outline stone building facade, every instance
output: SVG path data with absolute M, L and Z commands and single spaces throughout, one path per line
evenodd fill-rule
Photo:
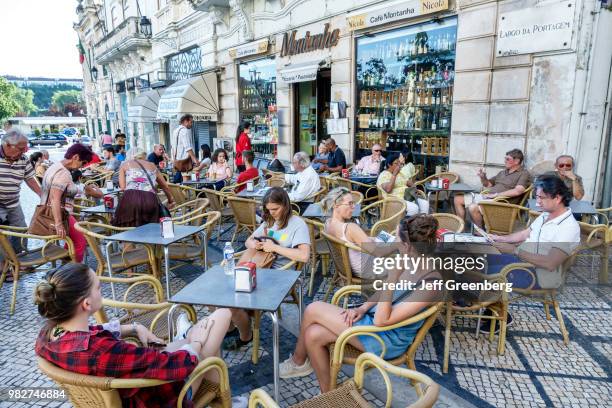
M 85 94 L 94 135 L 102 129 L 127 128 L 133 144 L 148 149 L 153 142 L 168 142 L 177 115 L 156 116 L 140 121 L 129 121 L 128 111 L 138 96 L 156 88 L 161 96 L 177 81 L 215 73 L 218 87 L 204 95 L 215 115 L 203 115 L 196 143 L 223 139 L 231 146 L 238 124 L 244 118 L 260 121 L 262 132 L 274 128 L 274 152 L 283 160 L 310 142 L 313 146 L 330 130 L 320 125 L 329 114 L 327 102 L 340 101 L 346 108 L 347 128 L 334 131 L 333 136 L 350 160 L 359 156 L 361 128 L 371 126 L 363 112 L 357 65 L 360 44 L 371 38 L 383 38 L 396 29 L 449 24 L 454 27 L 452 48 L 445 36 L 441 44 L 454 51 L 452 97 L 448 137 L 450 144 L 446 165 L 468 183 L 477 184 L 476 169 L 484 166 L 491 175 L 503 166 L 504 152 L 517 147 L 525 152 L 527 167 L 547 168 L 559 154 L 572 154 L 577 160 L 577 171 L 584 179 L 587 198 L 609 204 L 612 171 L 608 157 L 610 138 L 610 110 L 612 43 L 607 40 L 612 29 L 612 13 L 601 1 L 473 0 L 441 1 L 304 0 L 83 0 L 79 5 L 75 27 L 86 50 L 89 64 L 84 64 Z M 569 43 L 542 51 L 499 56 L 500 24 L 509 13 L 543 7 L 567 16 L 567 6 L 572 7 Z M 263 84 L 274 99 L 250 103 L 248 86 Z M 293 55 L 283 55 L 283 43 L 293 37 L 298 45 Z M 143 15 L 151 22 L 151 36 L 141 33 Z M 264 104 L 263 114 L 251 113 L 258 102 Z M 351 26 L 359 17 L 368 21 L 359 26 Z M 314 80 L 311 88 L 296 77 Z M 95 66 L 99 72 L 94 82 L 90 70 Z M 334 41 L 327 41 L 334 30 L 338 30 Z M 310 105 L 304 96 L 312 90 Z M 431 125 L 433 135 L 442 132 Z M 316 109 L 316 120 L 308 125 Z

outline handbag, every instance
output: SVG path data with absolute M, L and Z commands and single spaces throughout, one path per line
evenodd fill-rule
M 243 253 L 238 261 L 238 265 L 244 262 L 251 262 L 255 264 L 259 268 L 267 268 L 271 267 L 274 262 L 276 258 L 276 254 L 269 252 L 267 252 L 253 248 L 247 248 Z
M 175 160 L 178 152 L 178 144 L 180 131 L 180 127 L 177 132 L 176 145 L 173 161 L 173 165 L 175 170 L 182 173 L 191 171 L 193 168 L 193 163 L 191 157 L 181 160 Z
M 171 218 L 171 214 L 167 207 L 163 204 L 159 198 L 159 197 L 156 192 L 156 188 L 151 179 L 149 174 L 138 160 L 135 160 L 146 176 L 156 198 L 158 202 L 158 207 L 159 217 L 162 218 Z
M 53 180 L 60 170 L 58 170 L 51 178 L 49 190 L 44 204 L 37 205 L 28 230 L 28 234 L 43 236 L 48 236 L 57 235 L 57 228 L 52 208 L 49 204 L 49 197 Z M 69 214 L 65 207 L 65 198 L 66 190 L 64 190 L 62 194 L 61 203 L 61 224 L 66 232 L 67 235 L 69 228 Z

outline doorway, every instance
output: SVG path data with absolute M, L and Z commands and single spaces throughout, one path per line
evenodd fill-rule
M 300 82 L 294 84 L 294 93 L 295 119 L 294 141 L 295 151 L 303 151 L 312 156 L 316 154 L 318 144 L 323 140 L 329 137 L 327 133 L 326 121 L 330 116 L 330 112 L 329 105 L 331 97 L 331 69 L 324 69 L 318 71 L 316 80 L 312 81 Z

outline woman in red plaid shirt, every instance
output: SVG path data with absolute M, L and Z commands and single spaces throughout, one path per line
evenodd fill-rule
M 81 374 L 119 378 L 143 378 L 165 380 L 173 382 L 154 387 L 119 390 L 124 407 L 175 407 L 179 393 L 185 382 L 200 360 L 210 356 L 219 355 L 221 343 L 229 326 L 231 315 L 230 309 L 219 309 L 187 330 L 188 326 L 181 328 L 180 321 L 178 338 L 185 338 L 173 342 L 162 349 L 150 347 L 139 347 L 121 340 L 122 336 L 130 335 L 138 337 L 143 345 L 164 342 L 140 324 L 120 325 L 117 320 L 101 325 L 92 326 L 88 323 L 91 316 L 102 307 L 102 297 L 99 277 L 86 265 L 71 263 L 51 271 L 46 276 L 36 287 L 34 297 L 40 314 L 49 320 L 40 333 L 35 346 L 36 353 L 61 368 Z M 183 402 L 184 406 L 192 407 L 191 396 L 199 387 L 201 381 L 195 381 Z M 210 372 L 209 380 L 219 382 L 217 374 Z

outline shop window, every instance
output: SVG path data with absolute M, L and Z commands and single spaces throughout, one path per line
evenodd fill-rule
M 421 178 L 446 168 L 448 163 L 454 76 L 456 39 L 456 18 L 393 30 L 357 39 L 356 77 L 358 93 L 357 101 L 358 109 L 355 139 L 357 158 L 370 153 L 373 144 L 380 143 L 387 152 L 408 149 L 412 152 L 412 162 L 422 170 Z
M 240 120 L 251 122 L 252 143 L 253 149 L 258 156 L 274 156 L 275 148 L 278 143 L 278 123 L 276 99 L 276 62 L 268 58 L 239 64 Z

